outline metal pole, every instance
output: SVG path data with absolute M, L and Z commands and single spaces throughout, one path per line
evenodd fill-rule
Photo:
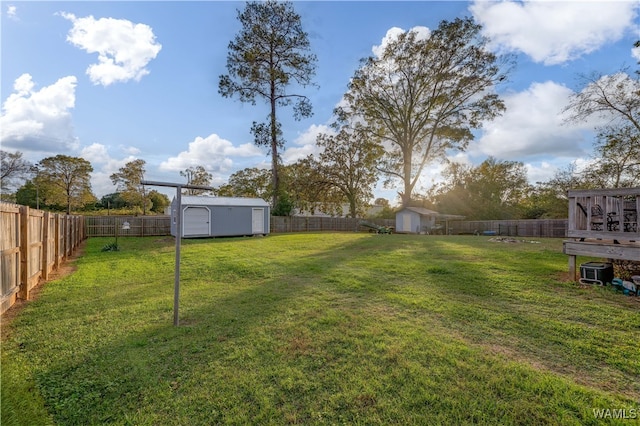
M 174 293 L 174 315 L 173 326 L 179 326 L 179 303 L 180 281 L 180 261 L 181 239 L 182 230 L 181 225 L 182 208 L 181 207 L 181 187 L 177 185 L 176 189 L 177 193 L 176 198 L 177 203 L 176 222 L 175 261 Z
M 175 187 L 177 192 L 176 199 L 177 206 L 176 219 L 175 266 L 174 289 L 174 326 L 179 326 L 179 296 L 180 274 L 180 258 L 181 238 L 182 234 L 181 223 L 182 210 L 181 203 L 181 192 L 183 188 L 191 189 L 214 190 L 214 188 L 205 186 L 182 184 L 154 181 L 141 181 L 142 185 L 158 186 L 167 187 Z

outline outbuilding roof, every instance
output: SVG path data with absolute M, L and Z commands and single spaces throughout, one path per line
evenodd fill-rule
M 406 207 L 400 211 L 409 210 L 419 214 L 423 216 L 433 216 L 442 219 L 453 220 L 458 219 L 462 219 L 465 217 L 460 215 L 442 214 L 438 212 L 428 209 L 421 207 Z
M 258 198 L 228 197 L 195 196 L 187 196 L 183 195 L 181 198 L 181 205 L 201 205 L 224 206 L 249 206 L 268 207 L 269 205 L 265 200 Z M 175 203 L 175 196 L 174 201 Z

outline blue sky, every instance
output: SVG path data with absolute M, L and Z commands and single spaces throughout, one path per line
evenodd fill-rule
M 249 131 L 252 122 L 264 120 L 268 112 L 267 104 L 250 105 L 222 97 L 217 93 L 218 75 L 225 73 L 227 45 L 239 30 L 236 10 L 244 8 L 244 2 L 133 2 L 1 2 L 1 101 L 0 136 L 3 151 L 21 151 L 32 163 L 55 154 L 82 156 L 93 164 L 92 186 L 97 197 L 116 191 L 108 176 L 133 158 L 147 161 L 147 180 L 184 182 L 178 171 L 201 164 L 214 176 L 213 185 L 224 183 L 230 174 L 246 167 L 269 167 L 270 159 L 265 149 L 254 146 Z M 318 59 L 316 81 L 318 87 L 303 90 L 311 98 L 315 116 L 296 123 L 288 110 L 280 112 L 286 145 L 281 157 L 287 164 L 318 150 L 314 143 L 317 133 L 327 130 L 333 108 L 338 104 L 361 58 L 369 56 L 393 34 L 417 27 L 436 28 L 441 20 L 472 15 L 482 25 L 494 52 L 517 54 L 517 65 L 508 82 L 497 88 L 508 108 L 504 116 L 484 126 L 465 153 L 451 153 L 451 159 L 477 165 L 490 155 L 502 160 L 521 161 L 527 166 L 530 182 L 550 179 L 556 170 L 573 162 L 586 163 L 591 152 L 594 122 L 564 125 L 561 112 L 570 95 L 579 90 L 578 73 L 612 74 L 627 66 L 637 70 L 640 53 L 632 44 L 640 38 L 639 1 L 490 2 L 480 1 L 344 2 L 294 2 Z M 429 165 L 419 185 L 423 190 L 439 179 L 442 164 Z M 376 195 L 395 201 L 397 189 L 377 187 Z

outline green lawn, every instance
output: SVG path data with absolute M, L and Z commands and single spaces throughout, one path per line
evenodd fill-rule
M 605 288 L 585 287 L 562 281 L 568 263 L 560 240 L 512 244 L 489 242 L 487 237 L 383 235 L 358 233 L 278 234 L 263 238 L 185 240 L 182 247 L 182 265 L 180 327 L 173 327 L 174 243 L 168 238 L 120 238 L 121 252 L 101 252 L 109 238 L 91 238 L 74 274 L 46 284 L 39 297 L 14 319 L 2 344 L 2 425 L 79 424 L 183 425 L 236 424 L 492 424 L 602 424 L 593 412 L 636 418 L 603 422 L 629 424 L 640 421 L 640 301 Z

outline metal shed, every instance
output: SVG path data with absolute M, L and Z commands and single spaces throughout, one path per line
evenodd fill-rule
M 448 234 L 448 222 L 451 220 L 462 220 L 464 216 L 444 214 L 439 213 L 435 211 L 420 207 L 405 207 L 396 213 L 396 232 L 405 233 L 424 233 L 428 234 L 433 233 L 437 233 Z
M 267 235 L 270 231 L 270 205 L 262 199 L 246 198 L 200 196 L 181 196 L 182 215 L 181 219 L 182 237 L 187 238 L 252 235 Z M 177 202 L 175 197 L 171 205 L 171 235 L 176 236 Z

